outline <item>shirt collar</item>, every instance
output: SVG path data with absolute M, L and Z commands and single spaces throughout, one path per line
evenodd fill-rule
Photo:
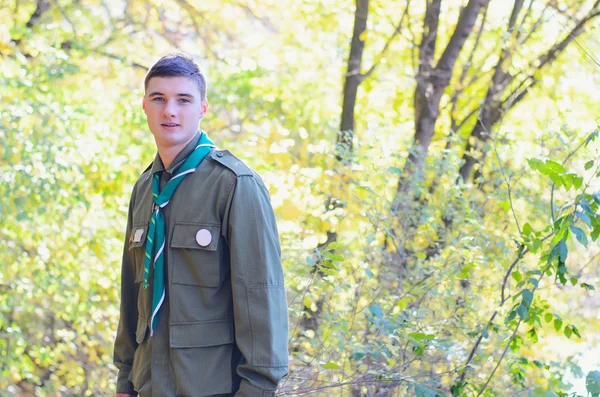
M 152 176 L 157 172 L 165 171 L 171 175 L 187 158 L 195 149 L 198 144 L 200 140 L 201 134 L 199 131 L 194 137 L 178 154 L 170 165 L 166 170 L 161 159 L 158 153 L 156 155 L 154 161 L 152 165 L 151 170 Z

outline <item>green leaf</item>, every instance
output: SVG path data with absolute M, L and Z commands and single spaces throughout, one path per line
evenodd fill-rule
M 531 277 L 533 278 L 529 278 L 529 282 L 537 288 L 538 286 L 539 281 L 538 279 Z
M 567 256 L 568 258 L 568 249 L 564 239 L 558 243 L 558 250 L 560 258 L 562 262 L 566 262 Z
M 518 282 L 520 282 L 523 278 L 520 272 L 519 271 L 515 271 L 512 273 L 512 277 Z
M 570 326 L 566 326 L 564 329 L 564 333 L 567 338 L 570 338 L 572 334 L 572 330 L 571 330 Z
M 575 235 L 577 239 L 583 246 L 587 248 L 588 242 L 586 234 L 579 228 L 573 225 L 571 225 L 570 229 Z
M 402 174 L 402 170 L 400 168 L 393 166 L 392 166 L 388 168 L 389 171 L 395 174 L 400 175 Z
M 563 178 L 559 175 L 552 173 L 551 173 L 548 175 L 549 177 L 555 185 L 557 187 L 559 187 L 563 185 Z
M 544 167 L 544 162 L 538 159 L 534 158 L 527 160 L 530 167 L 534 170 L 539 170 L 543 165 Z
M 375 316 L 380 319 L 383 318 L 383 313 L 381 308 L 379 305 L 373 304 L 375 305 L 371 305 L 370 310 L 374 316 L 375 314 Z
M 582 212 L 578 211 L 575 211 L 574 214 L 576 216 L 582 220 L 584 222 L 590 227 L 592 227 L 592 225 L 590 217 L 586 214 Z
M 432 340 L 436 337 L 435 336 L 434 334 L 428 334 L 417 332 L 415 333 L 410 333 L 408 336 L 414 340 L 416 341 L 423 340 Z
M 529 307 L 531 305 L 533 298 L 533 293 L 531 290 L 527 289 L 525 290 L 523 290 L 522 294 L 523 304 L 527 307 Z
M 523 234 L 526 235 L 526 236 L 531 234 L 532 230 L 532 228 L 530 224 L 529 223 L 525 223 L 523 227 Z
M 584 164 L 586 165 L 584 166 L 585 170 L 589 170 L 590 169 L 594 166 L 594 161 L 592 160 L 590 160 Z
M 342 255 L 338 254 L 328 254 L 327 253 L 326 258 L 332 261 L 341 262 L 345 261 L 344 260 L 344 258 Z
M 482 335 L 484 339 L 487 339 L 489 337 L 489 333 L 487 327 L 484 327 L 482 331 Z
M 600 235 L 600 225 L 593 230 L 590 236 L 592 240 L 592 241 L 596 241 Z
M 435 391 L 428 388 L 422 385 L 417 384 L 416 386 L 415 384 L 415 395 L 418 397 L 436 397 L 437 393 Z
M 541 246 L 542 241 L 541 240 L 536 238 L 537 239 L 533 240 L 533 244 L 530 249 L 533 253 L 537 253 L 538 250 Z
M 550 313 L 546 313 L 544 318 L 545 318 L 546 323 L 550 323 L 552 321 L 553 317 L 554 316 Z
M 452 395 L 457 396 L 463 395 L 463 391 L 464 389 L 468 384 L 468 383 L 464 381 L 460 381 L 453 385 L 452 385 L 450 390 L 452 394 Z
M 538 336 L 537 332 L 535 328 L 533 328 L 529 330 L 527 334 L 531 338 L 534 343 L 537 343 L 538 341 Z
M 558 270 L 559 274 L 563 274 L 567 272 L 567 268 L 563 265 L 562 265 L 558 267 Z
M 579 204 L 585 212 L 589 215 L 594 215 L 594 213 L 588 202 L 583 198 L 582 199 Z
M 503 210 L 505 211 L 509 211 L 511 207 L 510 204 L 511 203 L 507 200 L 506 200 L 498 203 L 498 207 Z
M 585 289 L 588 290 L 595 290 L 595 287 L 592 285 L 585 283 L 581 283 L 580 286 Z
M 575 176 L 574 178 L 573 176 L 573 185 L 576 190 L 581 188 L 581 187 L 583 183 L 583 178 L 579 176 Z
M 306 308 L 310 308 L 311 307 L 313 302 L 310 296 L 309 295 L 305 295 L 303 299 L 303 304 Z
M 528 314 L 528 310 L 526 306 L 522 303 L 518 306 L 517 311 L 517 313 L 522 320 L 524 320 L 526 319 Z
M 600 371 L 590 371 L 586 377 L 586 391 L 591 394 L 592 394 L 593 397 L 600 395 Z
M 569 174 L 562 175 L 562 181 L 564 185 L 566 190 L 568 190 L 573 186 L 574 180 L 574 174 L 569 173 Z
M 372 271 L 371 270 L 367 268 L 365 271 L 366 274 L 369 279 L 372 279 L 373 275 L 374 275 Z
M 571 277 L 570 280 L 571 284 L 574 286 L 577 284 L 578 280 L 576 277 Z
M 551 160 L 547 160 L 545 164 L 544 170 L 545 169 L 546 169 L 557 174 L 561 174 L 566 172 L 566 169 L 560 164 L 556 162 Z
M 325 369 L 338 369 L 342 368 L 336 363 L 331 361 L 321 366 Z
M 423 252 L 418 252 L 414 254 L 416 255 L 415 256 L 420 259 L 426 259 L 426 254 Z
M 556 319 L 554 321 L 554 328 L 557 332 L 558 331 L 561 329 L 563 323 L 562 320 Z
M 515 310 L 512 310 L 507 317 L 505 321 L 507 323 L 511 321 L 516 317 L 517 313 Z

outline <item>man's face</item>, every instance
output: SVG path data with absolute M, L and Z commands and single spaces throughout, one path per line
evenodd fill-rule
M 190 78 L 182 76 L 176 77 L 153 77 L 149 80 L 143 100 L 143 108 L 146 115 L 149 127 L 155 138 L 157 146 L 164 148 L 176 146 L 184 146 L 193 138 L 198 130 L 200 121 L 204 116 L 208 108 L 207 100 L 202 101 L 197 83 Z

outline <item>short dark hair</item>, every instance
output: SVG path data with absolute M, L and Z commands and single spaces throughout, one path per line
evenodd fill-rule
M 153 77 L 173 77 L 182 76 L 190 78 L 198 84 L 202 102 L 206 99 L 206 93 L 207 89 L 206 85 L 206 81 L 196 62 L 189 56 L 179 53 L 171 53 L 160 58 L 149 70 L 145 78 L 144 85 L 147 90 L 148 82 Z

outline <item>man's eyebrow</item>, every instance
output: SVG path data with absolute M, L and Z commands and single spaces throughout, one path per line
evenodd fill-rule
M 176 96 L 182 97 L 193 98 L 191 99 L 195 98 L 192 94 L 186 93 L 178 93 L 180 94 L 176 94 Z M 148 95 L 149 97 L 158 96 L 163 96 L 166 95 L 162 93 L 157 91 L 154 91 Z

